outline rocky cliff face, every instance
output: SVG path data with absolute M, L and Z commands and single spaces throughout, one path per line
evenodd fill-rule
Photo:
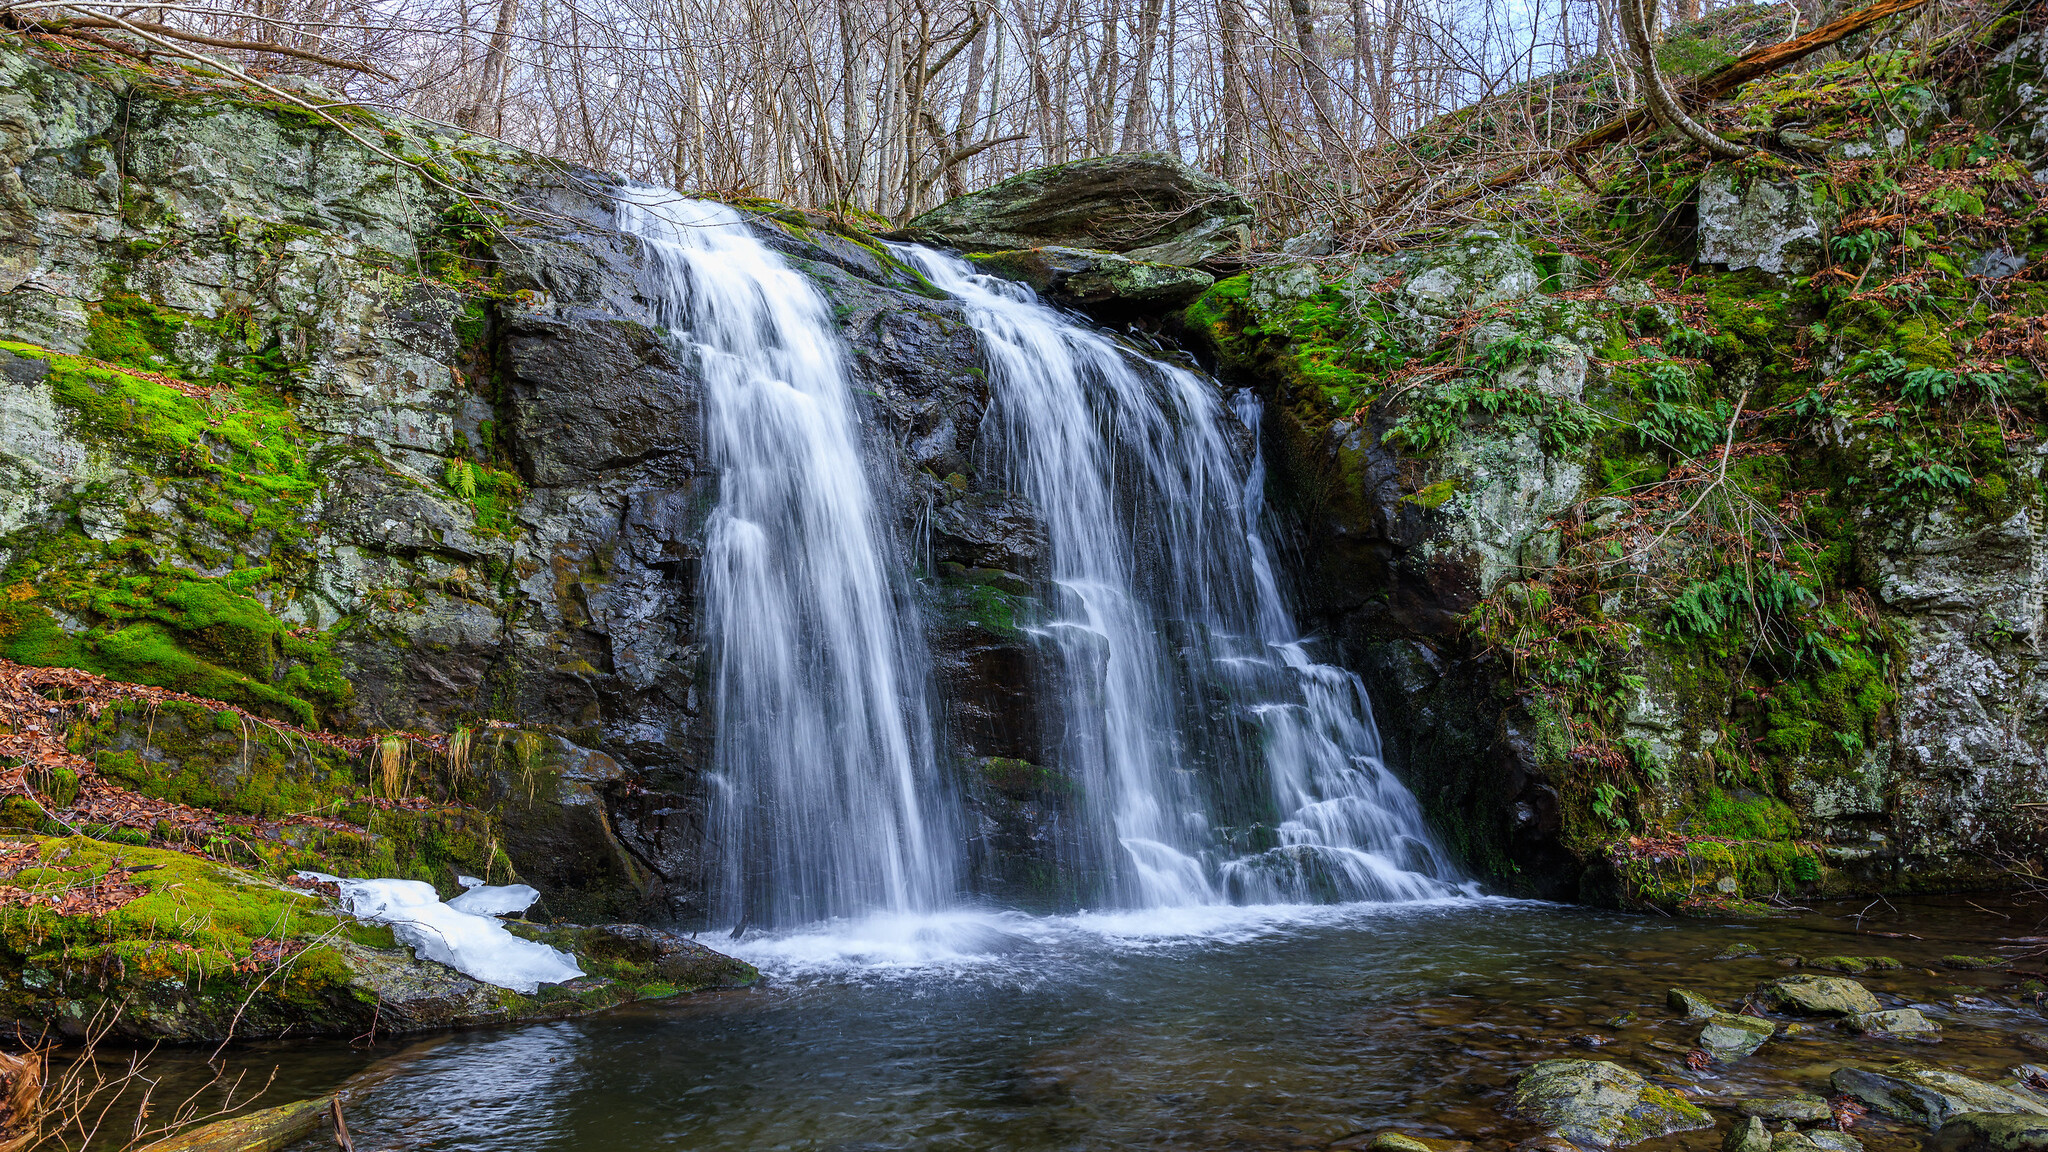
M 1563 247 L 1500 223 L 1384 251 L 1269 263 L 1209 287 L 1181 318 L 1188 339 L 1271 404 L 1267 450 L 1303 566 L 1300 598 L 1374 690 L 1390 754 L 1449 838 L 1493 884 L 1557 896 L 1738 907 L 1810 890 L 1885 890 L 1995 882 L 2001 854 L 2030 851 L 2044 776 L 2039 443 L 2043 249 L 2039 31 L 2007 30 L 1974 59 L 1982 101 L 1947 100 L 1891 63 L 1870 91 L 1826 73 L 1769 81 L 1749 104 L 1753 160 L 1716 168 L 1670 144 L 1645 152 L 1650 182 L 1618 177 L 1571 211 L 1580 239 Z M 183 689 L 269 719 L 361 737 L 407 729 L 421 740 L 362 758 L 227 755 L 201 715 L 180 721 L 189 754 L 172 763 L 146 710 L 81 721 L 72 743 L 143 793 L 268 819 L 316 808 L 365 813 L 366 843 L 281 833 L 275 853 L 342 854 L 443 883 L 459 868 L 507 867 L 555 894 L 559 919 L 689 918 L 701 911 L 707 748 L 695 571 L 718 483 L 701 458 L 695 371 L 655 324 L 644 253 L 610 227 L 610 180 L 424 124 L 362 115 L 345 131 L 175 71 L 9 46 L 0 52 L 0 391 L 0 657 Z M 989 397 L 975 341 L 956 307 L 846 221 L 756 203 L 752 225 L 827 294 L 852 354 L 871 462 L 922 598 L 952 761 L 968 793 L 979 887 L 1023 900 L 1047 894 L 1062 792 L 1044 770 L 1022 616 L 1044 572 L 1044 538 L 1026 502 L 998 486 L 978 435 Z M 1188 267 L 1244 240 L 1240 201 L 1189 179 L 1170 236 L 1027 229 L 1030 197 L 1074 181 L 1053 172 L 1005 188 L 1000 219 L 982 263 L 1106 314 L 1156 316 L 1231 267 Z M 1082 169 L 1077 180 L 1109 198 L 1148 161 Z M 392 807 L 388 770 L 449 810 Z M 972 204 L 921 225 L 978 228 Z
M 717 482 L 701 463 L 695 375 L 653 323 L 642 252 L 610 228 L 608 180 L 423 124 L 360 116 L 349 133 L 176 71 L 8 48 L 0 53 L 7 234 L 0 241 L 0 656 L 188 690 L 275 719 L 351 733 L 408 730 L 432 738 L 511 723 L 534 735 L 518 762 L 558 786 L 546 803 L 492 807 L 513 868 L 558 883 L 565 900 L 613 915 L 689 916 L 697 906 L 707 724 L 699 682 L 695 566 Z M 926 577 L 945 701 L 965 770 L 988 758 L 1028 759 L 1036 730 L 1024 700 L 1013 601 L 1035 574 L 1040 543 L 1027 508 L 980 482 L 974 449 L 987 387 L 959 312 L 868 238 L 831 221 L 764 205 L 756 227 L 826 291 L 854 352 L 872 454 L 908 541 L 929 549 Z
M 1942 62 L 1939 86 L 1889 56 L 1886 82 L 1854 96 L 1833 83 L 1841 64 L 1755 83 L 1723 126 L 1759 150 L 1733 166 L 1652 141 L 1638 171 L 1561 210 L 1565 246 L 1501 224 L 1383 253 L 1268 266 L 1219 284 L 1187 312 L 1187 330 L 1235 378 L 1263 389 L 1283 409 L 1275 443 L 1308 564 L 1305 595 L 1375 691 L 1390 752 L 1448 834 L 1497 882 L 1557 896 L 1740 910 L 1801 893 L 1953 888 L 2010 882 L 2003 869 L 2040 853 L 2048 720 L 2040 685 L 2044 262 L 2041 32 L 2017 15 Z

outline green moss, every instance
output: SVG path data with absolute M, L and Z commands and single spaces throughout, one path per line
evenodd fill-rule
M 1689 829 L 1697 834 L 1746 840 L 1787 840 L 1799 834 L 1799 822 L 1789 807 L 1779 800 L 1760 796 L 1740 800 L 1732 798 L 1717 787 L 1710 787 L 1700 802 L 1696 816 L 1687 822 Z

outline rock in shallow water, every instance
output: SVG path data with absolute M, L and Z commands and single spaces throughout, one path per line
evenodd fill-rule
M 1926 1144 L 1926 1152 L 2048 1152 L 2048 1118 L 2021 1114 L 1963 1113 L 1952 1117 Z
M 1712 1117 L 1674 1091 L 1652 1085 L 1641 1075 L 1612 1061 L 1558 1060 L 1542 1062 L 1523 1075 L 1515 1090 L 1514 1108 L 1520 1115 L 1544 1125 L 1572 1144 L 1595 1148 L 1621 1147 L 1670 1133 L 1713 1128 Z
M 1725 1013 L 1718 1013 L 1708 1020 L 1699 1037 L 1699 1046 L 1721 1062 L 1732 1062 L 1754 1052 L 1774 1035 L 1776 1027 L 1772 1022 L 1756 1017 Z
M 1671 988 L 1667 995 L 1667 1002 L 1672 1009 L 1682 1013 L 1689 1019 L 1708 1019 L 1720 1014 L 1720 1009 L 1711 1001 L 1689 990 L 1680 988 Z
M 1929 1034 L 1939 1031 L 1939 1026 L 1928 1019 L 1917 1009 L 1906 1008 L 1848 1015 L 1842 1018 L 1843 1026 L 1858 1034 Z
M 1776 979 L 1760 986 L 1758 992 L 1761 999 L 1774 1010 L 1801 1014 L 1845 1016 L 1880 1011 L 1880 1004 L 1869 990 L 1854 981 L 1839 977 L 1796 975 Z
M 1973 1112 L 2025 1114 L 2048 1117 L 2048 1107 L 2008 1089 L 1955 1073 L 1910 1062 L 1900 1062 L 1880 1071 L 1844 1067 L 1836 1070 L 1830 1079 L 1834 1089 L 1888 1115 L 1939 1129 L 1956 1116 Z
M 1769 1120 L 1818 1121 L 1832 1119 L 1832 1111 L 1824 1098 L 1818 1095 L 1802 1093 L 1789 1096 L 1744 1098 L 1735 1101 L 1736 1108 L 1745 1116 Z

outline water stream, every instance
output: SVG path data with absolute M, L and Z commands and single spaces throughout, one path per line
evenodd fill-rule
M 719 501 L 710 521 L 702 570 L 703 631 L 709 642 L 716 744 L 710 856 L 717 864 L 710 909 L 716 922 L 771 927 L 879 912 L 901 914 L 939 907 L 957 890 L 956 808 L 935 763 L 922 632 L 865 471 L 844 359 L 829 306 L 813 284 L 758 241 L 736 210 L 657 189 L 628 188 L 618 206 L 617 224 L 645 241 L 655 279 L 657 315 L 684 348 L 704 386 L 705 450 L 719 477 Z
M 1007 485 L 1026 493 L 1047 526 L 1055 597 L 1039 633 L 1050 674 L 1056 767 L 1078 779 L 1086 807 L 1073 871 L 1103 876 L 1103 903 L 1128 909 L 1206 904 L 1413 900 L 1453 895 L 1458 874 L 1426 828 L 1414 799 L 1383 765 L 1365 687 L 1348 671 L 1312 660 L 1279 588 L 1265 541 L 1258 401 L 1242 393 L 1227 408 L 1215 380 L 1147 356 L 1038 302 L 1024 285 L 975 274 L 966 261 L 928 249 L 899 247 L 938 287 L 963 300 L 985 346 L 994 401 L 988 418 Z
M 1473 1141 L 1476 1152 L 1507 1152 L 1535 1128 L 1506 1114 L 1513 1079 L 1539 1059 L 1613 1059 L 1686 1091 L 1717 1115 L 1717 1129 L 1652 1140 L 1633 1152 L 1717 1152 L 1741 1096 L 1829 1091 L 1828 1075 L 1843 1063 L 1875 1068 L 1908 1057 L 1994 1080 L 2023 1060 L 2039 1060 L 2048 1020 L 2008 972 L 1944 970 L 1938 958 L 1954 951 L 2021 956 L 2036 950 L 2048 908 L 1978 896 L 1983 912 L 1958 899 L 1826 904 L 1799 918 L 1759 923 L 1676 920 L 1490 899 L 1251 910 L 1221 906 L 1077 917 L 990 917 L 1013 938 L 1010 952 L 909 966 L 800 964 L 753 953 L 777 973 L 763 988 L 626 1006 L 591 1018 L 426 1038 L 429 1052 L 348 1114 L 362 1152 L 582 1152 L 589 1149 L 800 1150 L 807 1152 L 1100 1152 L 1113 1149 L 1231 1152 L 1364 1148 L 1381 1129 Z M 1736 1065 L 1689 1066 L 1700 1026 L 1666 1006 L 1666 989 L 1680 985 L 1731 1007 L 1764 980 L 1787 974 L 1778 956 L 1889 955 L 1905 966 L 1860 978 L 1888 1007 L 1916 1004 L 1942 1025 L 1939 1044 L 1858 1038 L 1824 1020 L 1776 1039 Z M 363 1052 L 323 1041 L 240 1046 L 227 1059 L 255 1085 L 279 1067 L 267 1103 L 315 1096 L 374 1060 L 417 1043 L 400 1037 Z M 1853 1131 L 1870 1152 L 1919 1152 L 1926 1130 L 1872 1112 Z M 210 1077 L 204 1048 L 155 1056 L 167 1100 Z M 1750 960 L 1711 959 L 1738 942 L 1759 950 Z M 323 1133 L 293 1152 L 334 1149 Z

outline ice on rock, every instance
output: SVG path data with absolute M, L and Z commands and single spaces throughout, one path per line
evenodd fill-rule
M 467 891 L 447 902 L 447 906 L 462 912 L 480 916 L 501 916 L 525 911 L 539 898 L 538 890 L 527 885 L 489 886 L 467 886 Z
M 525 885 L 473 888 L 450 904 L 443 904 L 432 886 L 423 882 L 392 879 L 346 879 L 315 872 L 303 872 L 299 875 L 339 885 L 341 900 L 350 913 L 365 921 L 391 925 L 395 939 L 413 947 L 417 956 L 443 963 L 480 981 L 524 993 L 533 993 L 542 983 L 559 983 L 584 975 L 572 956 L 542 944 L 515 937 L 496 920 L 477 911 L 523 911 L 539 894 Z

